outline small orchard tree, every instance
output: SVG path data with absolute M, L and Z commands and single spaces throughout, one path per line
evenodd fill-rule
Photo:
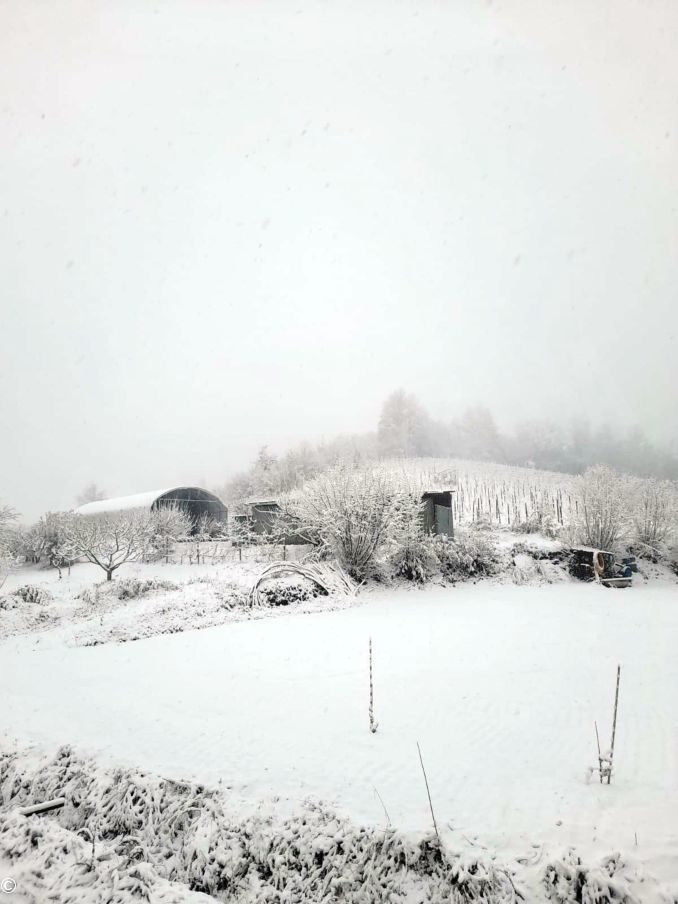
M 147 548 L 153 529 L 153 518 L 149 512 L 123 511 L 90 516 L 75 514 L 68 521 L 66 527 L 66 540 L 76 555 L 100 567 L 106 574 L 106 579 L 110 581 L 115 571 L 125 563 L 139 560 Z
M 176 504 L 164 506 L 152 512 L 148 522 L 148 531 L 146 556 L 149 550 L 155 555 L 164 556 L 168 562 L 170 550 L 177 542 L 186 539 L 190 534 L 193 524 L 192 520 L 186 511 Z
M 44 560 L 60 570 L 64 566 L 70 563 L 74 557 L 69 547 L 66 537 L 65 527 L 67 520 L 71 517 L 69 513 L 57 512 L 48 512 L 40 518 L 38 522 L 28 527 L 17 527 L 10 534 L 9 546 L 12 554 L 15 558 L 20 559 L 37 564 Z
M 201 554 L 201 546 L 210 541 L 224 536 L 224 525 L 219 521 L 208 514 L 204 513 L 192 522 L 191 536 L 193 553 L 195 555 L 197 564 L 200 564 Z
M 23 559 L 24 561 L 36 564 L 41 561 L 43 550 L 43 540 L 36 524 L 29 527 L 17 526 L 7 532 L 6 547 L 12 556 L 18 560 Z
M 57 512 L 47 512 L 34 528 L 39 538 L 40 555 L 46 557 L 50 564 L 57 569 L 61 578 L 62 568 L 69 566 L 77 557 L 77 553 L 73 545 L 69 530 L 70 524 L 73 517 L 71 513 Z

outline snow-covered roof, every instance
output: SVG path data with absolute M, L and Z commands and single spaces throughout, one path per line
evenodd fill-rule
M 153 504 L 161 497 L 167 493 L 184 488 L 182 487 L 171 487 L 163 489 L 125 496 L 105 499 L 87 503 L 75 509 L 76 513 L 89 515 L 128 510 L 143 509 L 150 510 Z
M 246 500 L 245 504 L 250 506 L 263 505 L 278 505 L 278 500 L 267 497 L 263 497 L 259 498 L 255 497 Z

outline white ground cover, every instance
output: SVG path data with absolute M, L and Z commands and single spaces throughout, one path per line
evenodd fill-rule
M 22 568 L 12 575 L 0 596 L 0 637 L 33 633 L 37 642 L 87 646 L 113 642 L 124 642 L 238 621 L 274 617 L 289 611 L 287 606 L 251 606 L 248 595 L 253 583 L 266 566 L 262 563 L 248 562 L 216 565 L 134 564 L 122 566 L 113 582 L 102 581 L 102 572 L 95 566 L 79 564 L 73 568 L 71 575 L 59 580 L 55 571 L 42 568 Z M 296 602 L 288 607 L 298 613 L 324 611 L 354 605 L 354 598 L 347 596 L 335 596 L 331 599 L 320 597 Z M 19 587 L 28 586 L 45 594 L 39 602 L 26 602 L 13 596 Z M 129 599 L 130 583 L 153 583 L 155 587 Z M 316 591 L 312 583 L 301 580 L 307 591 Z M 296 580 L 291 576 L 280 579 L 285 583 Z M 274 582 L 264 584 L 264 591 L 274 586 Z
M 500 858 L 543 862 L 571 845 L 591 859 L 619 849 L 664 882 L 678 886 L 678 657 L 678 587 L 668 580 L 617 591 L 594 585 L 516 586 L 487 582 L 450 588 L 379 590 L 363 594 L 363 604 L 351 609 L 228 624 L 204 630 L 89 648 L 69 648 L 62 633 L 50 632 L 11 638 L 0 645 L 0 725 L 6 737 L 51 747 L 66 742 L 107 762 L 138 766 L 172 778 L 192 779 L 231 790 L 244 810 L 262 799 L 283 798 L 291 808 L 307 795 L 323 800 L 358 822 L 386 823 L 378 791 L 394 826 L 409 833 L 429 830 L 431 819 L 415 744 L 421 743 L 440 832 L 451 846 L 475 845 Z M 598 720 L 603 746 L 609 744 L 616 663 L 623 665 L 613 785 L 587 780 L 587 768 L 596 764 L 594 720 Z M 368 732 L 368 638 L 374 645 L 376 735 Z M 173 579 L 163 568 L 158 576 Z

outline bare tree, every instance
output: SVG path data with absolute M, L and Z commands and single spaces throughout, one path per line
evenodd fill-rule
M 66 538 L 75 554 L 100 567 L 105 571 L 107 580 L 112 580 L 113 574 L 122 564 L 140 559 L 147 548 L 153 529 L 153 520 L 150 513 L 133 511 L 127 512 L 109 513 L 93 516 L 73 514 L 66 526 Z
M 146 556 L 150 553 L 156 556 L 164 556 L 168 563 L 170 551 L 177 542 L 186 539 L 189 535 L 193 526 L 193 521 L 189 514 L 177 504 L 171 504 L 160 508 L 152 512 L 149 519 L 147 541 Z
M 665 543 L 670 540 L 678 520 L 678 495 L 675 484 L 651 478 L 635 480 L 635 487 L 633 513 L 634 539 L 646 553 L 653 557 L 659 556 Z
M 98 501 L 106 498 L 107 494 L 94 481 L 86 486 L 76 498 L 76 502 L 79 507 L 90 502 Z
M 0 504 L 0 588 L 3 586 L 15 562 L 15 558 L 12 553 L 11 546 L 12 525 L 18 516 L 16 511 L 8 505 Z

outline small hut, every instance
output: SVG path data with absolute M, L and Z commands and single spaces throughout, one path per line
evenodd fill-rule
M 422 517 L 425 531 L 433 534 L 453 537 L 454 533 L 452 506 L 452 490 L 436 491 L 424 492 L 422 496 Z
M 284 522 L 280 522 L 283 512 L 277 500 L 269 498 L 256 498 L 245 501 L 246 513 L 234 516 L 234 521 L 240 528 L 249 530 L 250 534 L 262 536 L 277 534 L 276 540 L 286 545 L 304 545 L 308 543 L 307 539 L 295 532 L 295 526 L 287 517 Z

